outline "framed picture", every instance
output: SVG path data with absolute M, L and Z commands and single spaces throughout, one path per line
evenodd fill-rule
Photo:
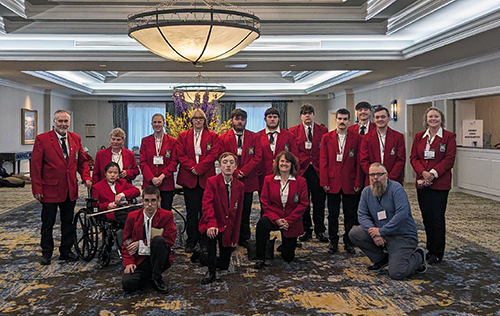
M 85 126 L 86 134 L 86 138 L 95 138 L 95 124 L 86 124 Z
M 21 118 L 22 131 L 21 136 L 21 141 L 22 145 L 34 144 L 37 133 L 38 122 L 37 117 L 37 110 L 21 109 L 22 113 Z

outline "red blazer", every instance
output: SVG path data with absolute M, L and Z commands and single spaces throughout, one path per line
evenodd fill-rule
M 384 165 L 388 171 L 388 175 L 389 179 L 403 183 L 403 171 L 404 171 L 406 155 L 404 138 L 403 134 L 388 127 L 386 137 L 384 153 Z M 369 174 L 369 168 L 372 163 L 381 162 L 379 139 L 376 127 L 363 137 L 362 138 L 360 153 L 360 160 L 361 166 L 365 174 Z M 367 177 L 365 185 L 369 185 L 369 180 Z
M 421 174 L 424 170 L 429 171 L 433 168 L 438 173 L 438 177 L 429 188 L 439 190 L 451 190 L 452 169 L 454 165 L 456 153 L 456 135 L 453 133 L 443 129 L 443 139 L 436 135 L 435 138 L 430 147 L 435 151 L 435 159 L 424 159 L 424 153 L 427 141 L 427 137 L 422 139 L 425 131 L 417 133 L 412 146 L 410 160 L 411 164 L 417 175 L 417 180 L 422 178 Z
M 359 150 L 362 138 L 359 134 L 347 132 L 342 159 L 342 162 L 337 162 L 336 157 L 339 152 L 336 130 L 324 135 L 321 142 L 320 159 L 320 186 L 330 186 L 328 193 L 338 194 L 342 188 L 344 194 L 355 194 L 354 187 L 362 187 L 364 181 L 359 160 Z
M 98 151 L 95 158 L 95 163 L 93 171 L 92 180 L 93 183 L 97 183 L 106 177 L 105 176 L 104 172 L 106 165 L 112 162 L 112 156 L 111 147 Z M 136 178 L 139 173 L 137 163 L 134 152 L 131 151 L 125 148 L 122 148 L 122 154 L 123 168 L 127 173 L 126 180 L 130 183 Z
M 178 138 L 177 145 L 178 160 L 180 164 L 180 168 L 177 179 L 177 183 L 183 187 L 194 188 L 199 180 L 200 187 L 205 188 L 207 179 L 215 174 L 215 161 L 218 159 L 220 150 L 220 142 L 217 134 L 209 130 L 203 129 L 202 138 L 200 143 L 202 154 L 199 158 L 199 164 L 196 163 L 194 144 L 194 133 L 193 129 L 191 129 L 181 133 Z M 192 167 L 197 171 L 198 176 L 194 175 L 191 171 Z
M 154 135 L 152 134 L 143 138 L 141 142 L 140 153 L 140 165 L 143 176 L 143 188 L 149 185 L 153 185 L 151 181 L 153 177 L 157 177 L 164 173 L 165 177 L 162 183 L 158 188 L 161 191 L 171 191 L 175 190 L 173 173 L 177 170 L 177 156 L 176 139 L 164 133 L 160 154 L 163 159 L 163 165 L 153 165 L 153 158 L 157 155 Z
M 240 181 L 234 178 L 231 187 L 231 193 L 230 206 L 227 205 L 227 193 L 223 175 L 220 174 L 207 179 L 206 186 L 203 197 L 202 217 L 199 223 L 199 232 L 204 233 L 208 228 L 217 227 L 220 232 L 225 232 L 223 236 L 222 243 L 224 247 L 231 247 L 231 243 L 237 243 L 239 239 L 244 196 L 244 184 Z
M 133 256 L 128 253 L 125 241 L 130 239 L 133 242 L 140 240 L 144 240 L 144 213 L 143 208 L 140 209 L 129 213 L 125 225 L 123 232 L 122 255 L 124 268 L 125 267 L 130 264 L 135 264 L 137 267 L 146 257 L 135 253 Z M 163 228 L 163 236 L 168 246 L 172 247 L 175 243 L 177 232 L 174 222 L 172 212 L 162 209 L 158 207 L 157 211 L 153 218 L 152 227 L 160 229 Z M 173 256 L 171 252 L 170 257 L 170 263 L 173 264 Z
M 351 133 L 355 133 L 359 135 L 359 123 L 352 125 L 348 127 L 348 132 Z M 367 133 L 365 133 L 365 135 L 361 135 L 359 136 L 364 136 L 371 132 L 371 131 L 376 129 L 376 125 L 372 122 L 370 120 L 369 124 L 369 128 Z
M 268 175 L 265 178 L 260 198 L 264 212 L 263 216 L 268 217 L 274 224 L 277 219 L 284 218 L 289 224 L 289 229 L 286 231 L 282 231 L 284 236 L 288 238 L 291 238 L 299 236 L 303 234 L 302 216 L 309 204 L 308 190 L 306 180 L 300 176 L 297 176 L 295 181 L 291 180 L 289 183 L 289 193 L 287 202 L 284 208 L 281 201 L 280 188 L 280 180 L 274 180 L 275 175 Z
M 245 129 L 243 142 L 242 155 L 238 165 L 239 165 L 234 174 L 237 175 L 241 170 L 245 175 L 241 180 L 245 186 L 245 193 L 250 193 L 259 190 L 258 172 L 262 158 L 262 148 L 256 133 L 246 130 Z M 237 155 L 237 142 L 233 129 L 232 129 L 219 136 L 221 147 L 221 153 L 226 151 L 231 152 Z
M 305 143 L 307 139 L 304 126 L 302 123 L 292 127 L 288 130 L 294 135 L 297 145 L 299 154 L 298 158 L 300 163 L 300 175 L 302 175 L 307 169 L 311 163 L 319 176 L 320 169 L 320 152 L 321 140 L 324 134 L 328 133 L 328 129 L 325 127 L 315 123 L 314 122 L 313 131 L 312 149 L 305 149 Z
M 285 129 L 281 128 L 279 134 L 277 138 L 276 147 L 274 154 L 271 150 L 268 137 L 265 129 L 256 134 L 260 140 L 263 155 L 260 169 L 259 174 L 259 179 L 260 187 L 262 188 L 265 176 L 273 174 L 272 165 L 275 158 L 277 154 L 284 150 L 289 151 L 294 154 L 298 159 L 299 155 L 294 135 Z
M 80 174 L 83 181 L 91 180 L 89 168 L 85 158 L 80 136 L 71 132 L 67 132 L 67 137 L 69 144 L 69 157 L 68 161 L 64 158 L 61 146 L 55 131 L 53 130 L 41 134 L 36 137 L 31 159 L 30 164 L 30 170 L 33 194 L 43 194 L 42 203 L 60 203 L 66 201 L 69 191 L 69 197 L 71 201 L 76 201 L 78 197 L 78 182 L 76 172 Z
M 96 198 L 99 202 L 99 208 L 101 211 L 108 210 L 108 206 L 110 203 L 115 201 L 115 195 L 111 189 L 106 179 L 104 179 L 92 186 L 92 197 Z M 124 179 L 118 179 L 115 183 L 115 187 L 117 194 L 121 193 L 125 193 L 125 198 L 130 202 L 130 200 L 140 195 L 140 191 L 135 187 L 129 183 Z M 112 220 L 116 220 L 114 212 L 110 212 L 105 214 L 108 219 Z

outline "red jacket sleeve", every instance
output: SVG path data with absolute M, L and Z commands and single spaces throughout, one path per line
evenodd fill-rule
M 215 219 L 214 201 L 216 194 L 216 188 L 211 178 L 206 183 L 206 187 L 203 195 L 202 204 L 202 217 L 199 224 L 199 230 L 202 234 L 209 228 L 214 227 L 218 227 L 216 217 Z
M 395 136 L 397 139 L 396 145 L 397 149 L 397 155 L 396 160 L 393 167 L 389 172 L 389 173 L 388 177 L 394 179 L 400 179 L 402 178 L 405 165 L 406 161 L 406 151 L 405 147 L 404 136 L 400 133 L 396 133 Z
M 444 159 L 443 159 L 437 164 L 433 167 L 434 171 L 435 169 L 438 174 L 438 178 L 439 177 L 452 169 L 454 165 L 456 154 L 456 136 L 457 135 L 453 134 L 447 137 L 447 143 L 446 148 L 447 148 Z
M 178 158 L 177 155 L 177 147 L 175 142 L 175 144 L 171 150 L 172 150 L 171 154 L 170 163 L 166 165 L 165 166 L 162 170 L 162 172 L 165 176 L 166 178 L 170 177 L 173 173 L 177 171 Z
M 90 175 L 90 169 L 87 162 L 86 156 L 81 143 L 81 139 L 79 135 L 73 134 L 77 137 L 75 137 L 78 141 L 78 155 L 77 170 L 81 177 L 83 182 L 89 180 L 91 181 L 92 179 Z
M 301 177 L 297 177 L 297 182 L 298 180 L 297 186 L 298 192 L 300 195 L 300 200 L 293 211 L 284 219 L 289 223 L 290 227 L 295 224 L 299 221 L 302 221 L 302 216 L 306 209 L 309 204 L 309 198 L 308 193 L 307 184 L 305 179 Z
M 177 235 L 177 232 L 176 227 L 174 221 L 172 212 L 168 211 L 165 211 L 166 216 L 166 224 L 162 227 L 164 228 L 163 235 L 165 241 L 170 247 L 174 246 Z
M 239 240 L 240 234 L 241 222 L 243 209 L 244 193 L 244 187 L 241 187 L 240 194 L 238 200 L 239 202 L 237 212 L 235 219 L 235 224 L 234 226 L 231 240 L 233 244 L 237 244 Z
M 30 173 L 32 185 L 32 194 L 43 194 L 42 185 L 42 165 L 44 156 L 44 152 L 43 145 L 39 137 L 36 137 L 34 145 L 30 162 Z
M 188 156 L 187 151 L 188 150 L 187 141 L 186 137 L 187 133 L 181 133 L 178 138 L 177 141 L 177 147 L 176 145 L 177 153 L 177 157 L 180 164 L 180 167 L 185 169 L 191 172 L 191 169 L 196 165 L 195 161 L 191 160 Z
M 370 145 L 369 140 L 370 136 L 369 134 L 362 137 L 360 152 L 359 153 L 360 157 L 360 161 L 361 167 L 363 171 L 365 174 L 369 174 L 370 161 L 369 148 Z
M 320 178 L 320 187 L 329 186 L 328 175 L 329 158 L 328 155 L 328 139 L 329 135 L 328 133 L 323 135 L 321 142 L 320 155 L 320 170 L 319 174 Z
M 262 208 L 264 213 L 274 224 L 277 219 L 281 219 L 279 215 L 272 211 L 272 208 L 270 204 L 270 182 L 272 178 L 268 177 L 266 177 L 264 181 L 264 182 L 260 198 L 260 200 L 262 204 Z
M 141 142 L 140 151 L 140 165 L 142 173 L 146 183 L 150 183 L 151 179 L 155 176 L 154 175 L 149 166 L 147 150 L 147 144 L 145 144 L 145 140 L 148 138 L 143 138 Z
M 417 175 L 417 180 L 421 178 L 421 174 L 425 169 L 425 167 L 422 162 L 419 158 L 418 151 L 418 145 L 421 138 L 421 133 L 417 133 L 415 136 L 412 146 L 411 151 L 410 158 L 410 162 L 413 168 Z
M 126 169 L 126 173 L 127 173 L 126 179 L 131 182 L 133 180 L 139 175 L 139 170 L 135 156 L 135 155 L 132 151 L 128 152 L 133 156 L 130 157 L 131 163 L 131 167 L 130 169 Z
M 129 216 L 126 221 L 123 231 L 123 241 L 130 240 L 132 239 L 134 220 L 131 216 Z M 130 255 L 127 250 L 126 242 L 122 242 L 122 246 L 121 253 L 123 261 L 123 266 L 126 267 L 126 266 L 131 264 L 135 264 L 135 260 L 134 256 Z
M 101 168 L 100 164 L 101 164 L 100 160 L 101 160 L 100 156 L 101 154 L 99 150 L 96 154 L 94 166 L 93 170 L 92 179 L 93 184 L 95 184 L 99 182 L 102 177 L 104 177 L 104 175 L 101 175 Z

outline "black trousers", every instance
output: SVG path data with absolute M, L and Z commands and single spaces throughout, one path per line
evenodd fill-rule
M 426 247 L 429 252 L 429 255 L 434 255 L 440 260 L 444 257 L 445 243 L 445 214 L 449 192 L 449 190 L 436 190 L 428 188 L 421 189 L 417 189 L 417 195 L 419 206 L 421 211 L 426 234 L 426 239 L 427 243 Z
M 280 230 L 279 226 L 275 225 L 271 221 L 268 217 L 261 217 L 257 224 L 256 231 L 256 240 L 257 260 L 265 260 L 266 244 L 269 239 L 271 231 L 275 231 Z M 295 256 L 295 252 L 297 240 L 297 237 L 289 238 L 285 237 L 281 231 L 282 243 L 282 250 L 281 254 L 284 261 L 289 262 L 293 260 Z
M 247 240 L 251 239 L 250 221 L 253 199 L 253 192 L 249 192 L 251 193 L 244 193 L 244 196 L 242 216 L 240 230 L 240 234 L 239 241 L 240 243 Z
M 133 273 L 124 273 L 122 279 L 122 286 L 124 291 L 128 293 L 134 292 L 144 286 L 147 281 L 162 279 L 162 273 L 170 267 L 170 256 L 171 250 L 162 236 L 157 236 L 151 241 L 150 252 L 150 256 L 148 256 L 138 265 Z
M 310 204 L 308 205 L 306 210 L 303 215 L 302 222 L 303 220 L 303 226 L 305 231 L 312 231 L 312 225 L 314 221 L 314 230 L 316 234 L 320 233 L 325 232 L 326 228 L 324 223 L 325 219 L 325 207 L 326 193 L 320 185 L 320 179 L 313 166 L 309 164 L 309 166 L 302 176 L 306 179 L 310 200 L 313 205 L 313 216 L 311 222 L 311 217 L 310 213 L 311 209 Z
M 197 183 L 196 187 L 192 189 L 185 187 L 183 188 L 184 192 L 184 196 L 187 216 L 186 221 L 186 228 L 187 236 L 186 245 L 194 247 L 199 240 L 200 236 L 198 225 L 202 215 L 202 201 L 204 190 L 201 186 Z
M 341 189 L 337 194 L 328 194 L 328 209 L 329 213 L 328 218 L 328 222 L 329 238 L 332 243 L 337 244 L 339 239 L 338 230 L 339 232 L 339 225 L 340 203 L 342 202 L 344 217 L 344 233 L 343 238 L 344 244 L 351 243 L 348 236 L 349 232 L 354 225 L 358 225 L 357 211 L 359 200 L 359 194 L 345 194 Z
M 226 270 L 229 268 L 232 250 L 232 247 L 223 247 L 222 240 L 224 232 L 219 232 L 216 238 L 210 238 L 205 234 L 200 238 L 204 241 L 202 242 L 207 249 L 207 255 L 200 256 L 200 263 L 208 267 L 210 272 L 215 272 L 217 267 L 222 270 Z M 219 257 L 217 257 L 217 242 L 219 245 Z
M 74 210 L 76 201 L 70 201 L 69 194 L 65 201 L 61 203 L 42 203 L 42 210 L 41 217 L 42 221 L 41 234 L 41 242 L 42 254 L 45 256 L 52 256 L 54 247 L 53 234 L 53 227 L 56 220 L 57 210 L 58 206 L 60 211 L 61 231 L 61 243 L 59 249 L 61 254 L 66 254 L 71 251 L 74 242 L 75 232 L 75 227 L 73 223 Z
M 161 208 L 167 210 L 172 211 L 172 207 L 174 194 L 174 191 L 160 191 L 161 203 Z

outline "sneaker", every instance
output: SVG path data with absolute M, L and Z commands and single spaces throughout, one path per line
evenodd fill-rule
M 386 255 L 382 260 L 368 267 L 368 271 L 369 270 L 373 272 L 379 272 L 388 265 L 388 255 Z
M 418 269 L 414 270 L 418 273 L 425 273 L 427 270 L 427 264 L 426 255 L 428 251 L 425 248 L 421 247 L 417 247 L 415 251 L 417 253 L 419 253 L 422 257 L 422 267 Z
M 167 294 L 169 291 L 169 289 L 165 282 L 164 282 L 162 278 L 160 278 L 152 281 L 153 285 L 153 286 L 156 290 L 158 292 L 162 294 Z

